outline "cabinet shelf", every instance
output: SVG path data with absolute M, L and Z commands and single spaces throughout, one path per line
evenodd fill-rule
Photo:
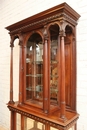
M 43 62 L 44 61 L 31 61 L 26 59 L 26 63 L 31 64 L 41 64 L 42 66 Z
M 56 75 L 50 75 L 51 79 L 53 77 L 54 78 L 58 78 L 60 76 Z
M 44 74 L 39 74 L 31 75 L 33 74 L 29 74 L 25 76 L 28 77 L 28 76 L 35 77 L 42 77 L 43 75 Z M 56 75 L 50 75 L 51 79 L 53 77 L 58 78 L 60 76 Z
M 36 89 L 33 87 L 27 87 L 26 90 L 31 91 L 41 92 L 42 90 L 42 85 L 38 85 L 37 87 L 36 85 Z M 50 88 L 50 92 L 52 93 L 53 92 L 58 92 L 58 89 L 54 88 Z
M 31 88 L 26 88 L 26 90 L 34 92 L 42 92 L 40 90 L 38 91 Z
M 53 60 L 52 59 L 51 64 L 57 64 L 59 62 L 54 60 Z
M 33 74 L 29 74 L 25 76 L 29 77 L 27 76 L 36 77 L 34 78 L 38 77 L 42 77 L 43 75 L 44 74 L 39 74 L 31 75 Z
M 58 92 L 58 89 L 52 88 L 51 88 L 50 87 L 50 92 L 52 93 L 55 92 L 53 93 Z
M 43 64 L 43 61 L 32 61 L 28 60 L 30 61 L 26 60 L 26 63 L 35 64 Z M 54 60 L 53 60 L 49 63 L 53 64 L 57 64 L 59 62 Z

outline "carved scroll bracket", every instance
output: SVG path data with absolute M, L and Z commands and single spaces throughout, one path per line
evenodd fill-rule
M 10 34 L 10 39 L 11 39 L 10 43 L 10 47 L 14 47 L 14 43 L 15 39 L 17 39 L 18 37 L 19 41 L 19 45 L 22 45 L 23 41 L 23 37 L 22 33 L 18 32 L 20 33 L 14 34 L 15 35 Z
M 60 36 L 65 37 L 65 28 L 67 24 L 64 20 L 60 20 L 60 34 L 59 32 Z
M 15 36 L 14 35 L 10 35 L 10 40 L 11 38 L 10 43 L 10 47 L 14 47 L 14 42 Z
M 23 34 L 21 32 L 19 35 L 19 45 L 22 46 L 23 46 Z

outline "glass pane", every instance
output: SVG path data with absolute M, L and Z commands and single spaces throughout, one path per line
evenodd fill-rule
M 51 102 L 56 103 L 58 103 L 58 54 L 57 47 L 58 49 L 58 44 L 57 40 L 53 40 L 51 43 L 51 57 L 50 70 L 50 97 L 51 95 L 50 99 L 51 97 Z
M 17 113 L 16 116 L 16 128 L 17 130 L 21 130 L 21 115 Z
M 25 128 L 27 128 L 24 130 L 45 130 L 44 124 L 41 123 L 29 118 L 26 119 L 26 124 Z
M 42 106 L 43 94 L 43 46 L 41 36 L 38 34 L 36 33 L 32 35 L 29 39 L 27 45 L 26 63 L 26 100 L 32 103 L 37 104 Z
M 58 73 L 59 67 L 59 55 L 58 48 L 59 50 L 58 46 L 58 42 L 59 28 L 57 24 L 50 26 L 50 38 L 51 42 L 50 47 L 50 98 L 51 104 L 58 104 L 58 90 L 59 92 L 58 88 L 59 80 L 58 82 L 59 78 L 59 73 L 58 75 L 59 71 Z
M 55 128 L 51 127 L 50 127 L 50 130 L 60 130 Z

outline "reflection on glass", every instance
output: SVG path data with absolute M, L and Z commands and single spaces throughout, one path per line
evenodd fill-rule
M 51 127 L 50 126 L 50 130 L 58 130 L 58 129 Z
M 21 125 L 20 121 L 21 119 L 21 115 L 17 113 L 16 116 L 16 122 L 17 126 L 16 124 L 16 130 L 21 130 Z
M 58 94 L 58 44 L 57 40 L 52 40 L 51 43 L 51 57 L 50 70 L 50 90 L 51 102 L 56 103 L 58 103 L 58 98 L 57 100 Z
M 43 104 L 41 103 L 43 98 L 43 79 L 42 81 L 43 77 L 43 70 L 42 72 L 43 68 L 43 45 L 41 40 L 42 40 L 39 34 L 35 33 L 36 34 L 33 34 L 32 38 L 30 37 L 27 44 L 27 48 L 26 63 L 26 97 L 27 101 L 29 101 L 34 102 L 32 103 L 38 102 L 39 105 Z M 38 39 L 40 40 L 37 41 L 37 39 Z M 34 41 L 31 40 L 33 39 Z M 36 38 L 36 41 L 35 39 Z
M 29 118 L 27 118 L 26 121 L 26 130 L 45 130 L 44 124 L 41 123 Z
M 50 33 L 50 42 L 51 40 L 50 47 L 50 98 L 51 104 L 55 104 L 54 105 L 58 104 L 59 95 L 58 94 L 59 88 L 58 90 L 59 84 L 59 73 L 58 75 L 59 71 L 58 73 L 59 69 L 59 62 L 58 64 L 59 60 L 59 45 L 58 41 L 59 31 L 59 26 L 56 24 L 52 25 L 51 25 L 49 29 Z

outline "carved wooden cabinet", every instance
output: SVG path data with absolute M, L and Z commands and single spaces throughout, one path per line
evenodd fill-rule
M 39 129 L 47 130 L 51 130 L 53 126 L 53 128 L 61 130 L 67 130 L 76 124 L 77 118 L 78 120 L 79 115 L 76 110 L 76 28 L 78 18 L 81 16 L 66 3 L 61 4 L 56 6 L 19 22 L 5 28 L 10 31 L 9 32 L 11 39 L 10 45 L 11 49 L 10 80 L 10 100 L 7 105 L 11 113 L 11 126 L 10 130 L 17 130 L 16 116 L 18 112 L 22 118 L 20 120 L 21 124 L 21 130 L 41 130 Z M 14 102 L 13 95 L 13 54 L 14 40 L 19 37 L 20 54 L 19 55 L 19 100 L 16 102 Z M 26 123 L 28 118 L 32 120 L 34 125 L 30 128 L 26 127 Z M 43 124 L 41 128 L 37 127 L 38 122 Z

